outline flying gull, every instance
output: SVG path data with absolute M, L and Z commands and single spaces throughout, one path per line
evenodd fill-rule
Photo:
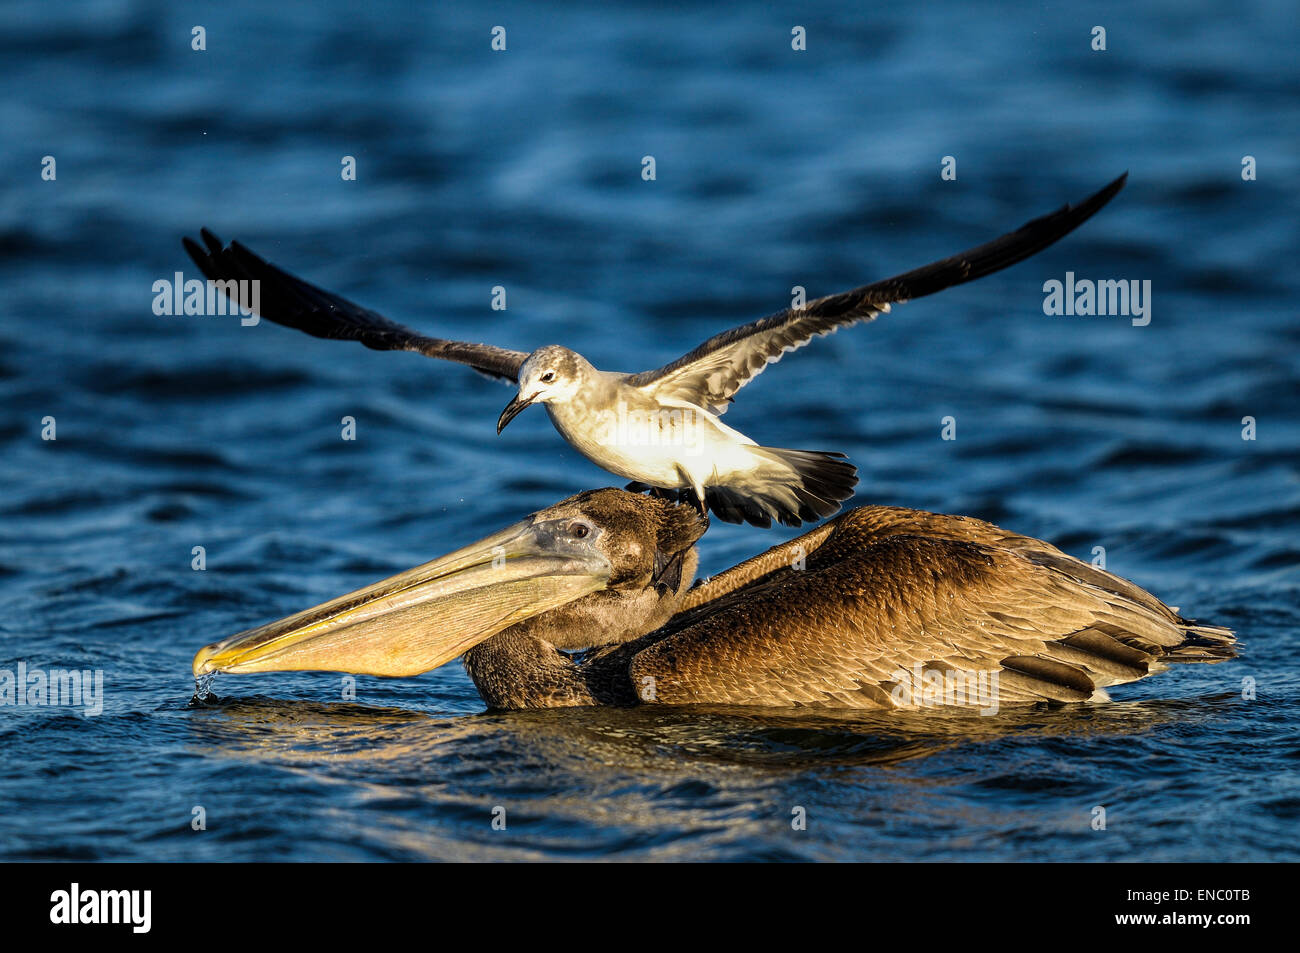
M 543 403 L 556 429 L 576 450 L 601 467 L 671 500 L 687 501 L 727 522 L 769 527 L 773 519 L 793 527 L 835 514 L 857 484 L 857 470 L 840 453 L 764 447 L 720 421 L 737 391 L 785 353 L 844 326 L 870 321 L 895 305 L 1005 269 L 1055 243 L 1101 209 L 1125 184 L 1127 173 L 1077 205 L 1068 205 L 983 245 L 883 281 L 827 296 L 715 335 L 689 353 L 660 368 L 631 374 L 599 370 L 576 351 L 553 344 L 528 352 L 425 336 L 277 268 L 236 241 L 226 246 L 208 229 L 200 230 L 204 246 L 185 237 L 184 247 L 210 281 L 259 281 L 258 314 L 269 320 L 322 338 L 354 340 L 376 350 L 405 350 L 466 365 L 488 375 L 518 384 L 518 392 L 498 418 L 498 434 L 524 407 Z

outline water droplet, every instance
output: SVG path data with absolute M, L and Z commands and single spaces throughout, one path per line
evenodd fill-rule
M 211 695 L 211 686 L 218 673 L 214 671 L 201 674 L 195 678 L 195 691 L 194 696 L 191 701 L 191 705 L 201 704 L 208 700 Z

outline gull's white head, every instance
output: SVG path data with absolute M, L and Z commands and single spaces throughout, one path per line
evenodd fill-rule
M 498 434 L 519 413 L 529 405 L 536 403 L 564 402 L 574 397 L 583 387 L 592 366 L 579 354 L 561 346 L 547 345 L 532 352 L 520 368 L 518 394 L 506 407 L 498 421 Z

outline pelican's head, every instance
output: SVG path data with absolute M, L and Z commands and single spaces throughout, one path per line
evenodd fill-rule
M 589 362 L 579 354 L 562 346 L 548 345 L 531 352 L 520 368 L 518 393 L 505 408 L 499 418 L 497 430 L 499 434 L 508 423 L 524 409 L 534 403 L 564 402 L 576 395 L 583 387 L 590 372 L 594 370 Z
M 709 525 L 694 507 L 613 488 L 586 491 L 535 514 L 533 518 L 570 518 L 588 523 L 596 537 L 593 541 L 611 566 L 605 589 L 638 591 L 657 586 L 676 590 L 688 586 L 695 567 L 693 563 L 681 568 L 690 570 L 684 575 L 673 568 L 674 560 L 680 565 Z
M 446 556 L 321 605 L 202 648 L 192 661 L 195 675 L 218 671 L 241 673 L 300 670 L 319 670 L 406 677 L 434 669 L 502 630 L 560 608 L 569 608 L 592 594 L 614 593 L 621 612 L 589 612 L 592 626 L 603 627 L 613 619 L 627 628 L 615 638 L 631 637 L 656 627 L 683 594 L 695 570 L 694 544 L 706 526 L 692 508 L 611 488 L 579 494 Z M 631 612 L 640 615 L 636 620 L 622 618 Z

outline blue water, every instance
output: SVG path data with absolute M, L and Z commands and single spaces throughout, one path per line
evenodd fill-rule
M 26 706 L 0 708 L 0 858 L 157 860 L 418 859 L 1295 860 L 1299 791 L 1300 379 L 1297 23 L 1293 3 L 1097 5 L 943 3 L 880 9 L 580 4 L 442 4 L 180 5 L 159 3 L 5 3 L 0 17 L 0 667 L 102 669 L 103 713 Z M 434 334 L 525 347 L 565 342 L 606 368 L 634 370 L 666 362 L 718 330 L 784 307 L 793 285 L 828 294 L 953 253 L 1090 192 L 1127 168 L 1129 187 L 1078 234 L 1016 268 L 814 343 L 744 390 L 726 421 L 769 445 L 843 449 L 863 471 L 857 499 L 980 516 L 1106 563 L 1191 615 L 1237 628 L 1243 656 L 1225 665 L 1183 667 L 1116 692 L 1114 703 L 979 719 L 644 709 L 487 714 L 458 663 L 408 681 L 358 678 L 355 701 L 329 673 L 219 679 L 220 706 L 190 709 L 189 660 L 199 646 L 426 560 L 582 489 L 616 482 L 569 451 L 537 410 L 493 434 L 509 390 L 458 368 L 219 318 L 154 316 L 151 283 L 191 269 L 178 240 L 205 225 L 330 288 Z M 1043 315 L 1041 284 L 1064 275 L 1151 280 L 1152 322 Z M 712 573 L 792 534 L 716 524 L 700 545 Z M 807 26 L 808 51 L 790 50 L 793 25 Z M 507 52 L 489 50 L 495 24 L 507 26 Z M 1107 27 L 1107 51 L 1088 49 L 1095 24 Z M 194 24 L 206 26 L 207 52 L 189 49 Z M 942 156 L 957 158 L 957 181 L 939 179 Z M 341 181 L 342 156 L 356 157 L 358 180 Z M 1258 180 L 1242 181 L 1242 156 L 1256 157 Z M 507 311 L 490 310 L 495 285 L 507 288 Z M 357 440 L 339 439 L 343 416 L 357 420 Z M 44 155 L 58 161 L 55 181 L 39 176 Z M 656 157 L 657 179 L 641 180 L 644 155 Z M 207 570 L 191 569 L 193 547 L 206 547 Z

